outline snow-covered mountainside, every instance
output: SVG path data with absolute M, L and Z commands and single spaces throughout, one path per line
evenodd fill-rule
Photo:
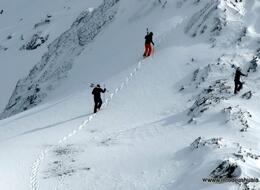
M 102 0 L 89 0 L 85 1 L 79 0 L 72 1 L 64 0 L 56 0 L 55 2 L 51 0 L 46 0 L 44 3 L 39 0 L 26 0 L 18 1 L 14 0 L 10 1 L 6 0 L 2 0 L 0 6 L 0 47 L 1 65 L 0 74 L 0 86 L 5 88 L 1 90 L 0 107 L 0 112 L 2 112 L 7 104 L 14 90 L 16 84 L 19 79 L 25 78 L 36 63 L 39 62 L 43 54 L 47 52 L 47 46 L 69 28 L 82 11 L 92 10 L 101 4 Z
M 46 91 L 54 89 L 58 82 L 63 78 L 67 76 L 67 72 L 71 70 L 75 57 L 80 55 L 86 45 L 92 42 L 97 35 L 103 28 L 108 23 L 113 19 L 116 13 L 118 0 L 107 0 L 96 9 L 92 11 L 87 10 L 81 13 L 74 23 L 72 25 L 69 30 L 65 32 L 55 40 L 48 46 L 48 52 L 44 54 L 40 63 L 33 67 L 29 74 L 25 79 L 18 81 L 16 87 L 2 116 L 4 118 L 26 110 L 38 104 L 44 99 L 47 94 Z M 33 37 L 27 46 L 31 48 L 36 47 L 35 43 L 39 44 L 37 39 Z
M 0 128 L 0 189 L 21 190 L 61 189 L 136 190 L 177 190 L 228 189 L 255 190 L 260 188 L 260 153 L 259 116 L 260 82 L 258 66 L 260 57 L 260 0 L 230 0 L 106 0 L 98 2 L 86 1 L 74 1 L 78 5 L 73 7 L 70 0 L 60 0 L 53 4 L 54 9 L 49 8 L 44 11 L 46 18 L 34 24 L 33 28 L 46 27 L 44 32 L 33 33 L 19 44 L 15 41 L 19 38 L 10 37 L 2 41 L 0 55 L 7 63 L 11 60 L 30 60 L 31 71 L 27 68 L 19 72 L 15 70 L 15 77 L 8 76 L 6 80 L 10 82 L 22 76 L 26 77 L 19 80 L 6 108 L 1 115 Z M 103 106 L 100 112 L 93 114 L 93 104 L 90 83 L 105 84 L 108 92 L 103 95 Z M 64 6 L 69 19 L 64 21 L 63 28 L 55 33 L 47 26 L 52 23 L 53 13 L 46 14 L 46 10 L 55 12 L 60 5 Z M 155 45 L 153 55 L 147 59 L 142 58 L 145 31 L 147 27 L 153 32 Z M 241 67 L 243 73 L 249 76 L 241 78 L 245 84 L 238 94 L 234 95 L 234 74 L 237 67 Z M 32 4 L 30 8 L 43 10 L 44 8 Z M 74 10 L 73 14 L 67 12 L 67 6 Z M 6 35 L 5 28 L 0 34 L 3 39 Z M 22 51 L 16 56 L 9 54 Z M 6 6 L 12 7 L 9 2 L 5 1 Z M 0 17 L 6 13 L 5 9 Z

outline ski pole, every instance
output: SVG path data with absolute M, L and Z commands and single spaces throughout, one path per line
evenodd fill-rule
M 104 99 L 106 102 L 106 91 L 104 94 Z M 104 85 L 104 90 L 105 88 L 105 83 Z

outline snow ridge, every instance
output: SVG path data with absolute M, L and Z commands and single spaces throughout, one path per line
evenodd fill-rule
M 199 33 L 203 34 L 208 27 L 205 22 L 210 18 L 212 14 L 215 19 L 217 19 L 218 18 L 216 13 L 215 12 L 215 10 L 218 10 L 218 6 L 220 3 L 221 2 L 214 0 L 212 0 L 206 4 L 201 10 L 193 15 L 185 29 L 186 34 L 187 33 L 191 33 L 191 36 L 196 37 L 198 34 Z M 212 28 L 211 31 L 214 31 Z M 215 25 L 212 26 L 215 27 Z
M 234 37 L 228 40 L 229 43 L 238 42 L 245 36 L 246 28 L 242 27 L 242 23 L 240 19 L 244 13 L 242 9 L 239 9 L 237 3 L 233 0 L 213 0 L 207 1 L 199 0 L 192 3 L 197 6 L 201 4 L 199 11 L 195 12 L 188 22 L 184 30 L 184 32 L 193 37 L 207 36 L 207 40 L 209 40 L 213 47 L 220 43 L 227 43 L 224 41 L 228 39 L 222 39 L 223 35 L 220 34 L 234 32 Z M 229 18 L 236 18 L 236 22 L 235 22 Z

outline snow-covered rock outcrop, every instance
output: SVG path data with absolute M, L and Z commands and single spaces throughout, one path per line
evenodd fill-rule
M 243 4 L 239 3 L 234 0 L 211 0 L 207 1 L 199 0 L 195 0 L 193 1 L 187 1 L 187 2 L 191 3 L 199 9 L 197 12 L 195 12 L 187 24 L 185 28 L 185 33 L 193 37 L 197 37 L 204 36 L 210 41 L 213 47 L 219 44 L 231 44 L 240 43 L 247 33 L 247 28 L 243 24 L 241 17 L 244 13 Z M 225 35 L 221 34 L 229 34 L 232 33 L 227 39 Z M 183 1 L 182 4 L 186 1 Z
M 202 68 L 196 69 L 193 74 L 190 84 L 188 84 L 188 88 L 198 89 L 202 88 L 203 89 L 195 98 L 194 96 L 195 101 L 188 111 L 188 115 L 192 117 L 192 118 L 200 116 L 204 112 L 210 108 L 210 107 L 219 104 L 223 100 L 230 98 L 233 91 L 229 81 L 228 80 L 232 71 L 231 65 L 225 63 L 221 63 L 217 62 L 217 63 L 210 64 Z
M 240 131 L 243 132 L 248 131 L 246 130 L 250 127 L 249 126 L 248 118 L 250 118 L 253 116 L 247 111 L 242 110 L 239 106 L 231 107 L 231 106 L 229 107 L 224 109 L 224 111 L 226 118 L 226 123 L 231 123 L 236 127 L 240 127 Z
M 220 138 L 216 138 L 206 139 L 203 137 L 198 137 L 190 146 L 188 154 L 190 155 L 188 159 L 186 159 L 186 164 L 190 164 L 194 171 L 198 171 L 205 172 L 202 182 L 206 183 L 210 183 L 221 184 L 232 182 L 239 185 L 241 189 L 254 189 L 255 185 L 257 184 L 258 180 L 255 175 L 254 169 L 259 168 L 256 164 L 259 160 L 259 155 L 255 153 L 256 151 L 245 147 L 239 143 L 229 141 L 228 139 Z
M 214 84 L 209 86 L 208 88 L 203 90 L 198 96 L 195 102 L 189 110 L 188 115 L 192 117 L 196 117 L 203 113 L 205 111 L 209 109 L 209 106 L 213 106 L 217 104 L 221 101 L 229 98 L 232 92 L 231 88 L 232 87 L 226 84 L 228 83 L 224 80 L 216 80 Z
M 190 145 L 179 152 L 177 158 L 178 162 L 181 166 L 186 168 L 186 172 L 184 172 L 171 184 L 169 189 L 176 189 L 180 190 L 185 189 L 199 189 L 206 185 L 209 189 L 213 189 L 217 185 L 224 185 L 225 187 L 232 182 L 233 184 L 237 184 L 239 189 L 246 190 L 253 190 L 257 185 L 257 176 L 255 171 L 260 167 L 256 164 L 259 160 L 259 155 L 255 154 L 256 150 L 249 149 L 240 144 L 221 137 L 211 138 L 207 139 L 203 137 L 197 137 Z M 182 182 L 185 177 L 190 179 L 191 184 Z

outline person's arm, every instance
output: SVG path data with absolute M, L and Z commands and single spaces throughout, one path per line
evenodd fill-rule
M 102 91 L 100 92 L 105 93 L 106 92 L 106 88 L 100 90 Z
M 92 95 L 94 95 L 95 87 L 92 91 Z
M 154 46 L 153 38 L 152 40 L 151 38 L 151 42 L 153 45 Z
M 239 73 L 243 76 L 248 76 L 248 75 L 241 72 Z

